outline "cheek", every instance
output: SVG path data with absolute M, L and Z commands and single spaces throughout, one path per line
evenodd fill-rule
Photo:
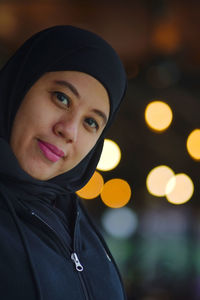
M 77 164 L 82 160 L 83 160 L 86 155 L 90 152 L 95 145 L 98 139 L 98 137 L 96 136 L 91 136 L 89 135 L 91 134 L 80 137 L 79 142 L 76 149 L 77 159 L 78 160 L 76 164 Z
M 45 99 L 41 99 L 42 101 L 37 101 L 40 100 L 39 97 L 36 102 L 35 100 L 33 105 L 30 105 L 33 101 L 29 102 L 29 105 L 22 107 L 22 108 L 18 113 L 14 122 L 14 130 L 20 132 L 25 135 L 26 134 L 32 136 L 32 135 L 40 133 L 40 131 L 45 130 L 52 123 L 55 118 L 55 113 L 51 107 L 50 108 L 46 105 Z
M 41 133 L 46 126 L 41 116 L 37 111 L 33 110 L 30 112 L 26 110 L 25 112 L 20 110 L 18 114 L 17 114 L 13 124 L 13 128 L 11 134 L 11 138 L 10 142 L 11 146 L 15 153 L 16 154 L 22 153 L 29 151 L 29 153 L 33 143 L 33 140 L 37 135 Z
M 21 115 L 19 114 L 16 118 L 13 124 L 13 128 L 11 138 L 11 140 L 14 140 L 19 143 L 20 141 L 20 143 L 26 140 L 32 136 L 32 134 L 34 131 L 37 124 L 34 120 L 31 115 L 27 114 Z
M 73 159 L 72 159 L 74 166 L 78 164 L 79 162 L 83 160 L 86 155 L 90 152 L 95 145 L 97 141 L 97 138 L 86 134 L 87 135 L 84 135 L 80 136 L 72 154 Z

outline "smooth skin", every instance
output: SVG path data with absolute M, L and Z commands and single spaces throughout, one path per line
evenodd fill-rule
M 60 71 L 58 72 L 49 72 L 43 75 L 29 90 L 26 94 L 18 110 L 13 123 L 10 142 L 11 147 L 22 169 L 34 178 L 41 180 L 47 180 L 64 173 L 70 170 L 78 164 L 89 152 L 93 148 L 101 134 L 105 126 L 109 116 L 109 98 L 106 90 L 101 83 L 91 76 L 85 73 L 74 71 Z M 39 141 L 50 144 L 63 151 L 64 155 L 55 162 L 49 159 L 41 149 L 39 145 Z

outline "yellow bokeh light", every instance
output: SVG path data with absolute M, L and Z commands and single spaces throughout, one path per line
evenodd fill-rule
M 192 197 L 194 190 L 194 185 L 190 177 L 187 175 L 183 173 L 181 173 L 175 175 L 175 184 L 173 189 L 170 193 L 166 195 L 167 200 L 171 203 L 179 205 L 180 204 L 186 203 Z M 170 184 L 170 181 L 174 181 L 174 178 L 171 178 L 168 184 Z
M 150 103 L 149 103 L 146 108 L 145 111 L 145 120 L 148 126 L 152 129 L 156 131 L 163 131 L 167 129 L 170 125 L 172 121 L 173 116 L 172 111 L 170 107 L 167 103 L 160 101 L 154 101 Z
M 95 171 L 95 172 L 87 184 L 81 189 L 76 192 L 81 198 L 87 199 L 91 199 L 95 198 L 101 193 L 104 183 L 103 177 L 102 176 L 99 172 Z
M 174 173 L 172 169 L 167 166 L 163 165 L 160 165 L 151 170 L 147 177 L 146 181 L 146 185 L 149 192 L 150 193 L 155 196 L 161 197 L 166 195 L 166 193 L 169 193 L 173 187 L 170 185 L 166 190 L 167 184 L 169 181 L 174 175 Z
M 108 171 L 113 169 L 119 164 L 121 157 L 121 152 L 119 147 L 114 141 L 107 139 L 105 139 L 103 148 L 99 163 L 98 162 L 97 169 L 103 171 Z
M 195 160 L 200 160 L 200 129 L 196 129 L 192 131 L 188 137 L 186 145 L 187 147 L 188 152 L 192 158 L 197 159 Z
M 105 204 L 110 207 L 113 208 L 118 208 L 122 207 L 126 205 L 130 199 L 131 195 L 131 189 L 128 183 L 124 180 L 116 178 L 117 179 L 112 179 L 108 181 L 105 183 L 101 193 L 101 198 L 104 203 Z
M 172 176 L 169 180 L 166 185 L 165 194 L 166 195 L 172 192 L 175 187 L 176 183 L 176 177 L 174 176 Z

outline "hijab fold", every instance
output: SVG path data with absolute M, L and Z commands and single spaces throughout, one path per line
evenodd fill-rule
M 8 143 L 4 139 L 0 138 L 0 158 L 1 156 L 0 165 L 0 180 L 9 190 L 12 186 L 11 192 L 18 198 L 25 199 L 28 201 L 33 201 L 37 199 L 44 200 L 52 204 L 55 202 L 57 197 L 61 196 L 66 194 L 66 190 L 58 185 L 54 183 L 49 183 L 44 181 L 40 181 L 35 179 L 28 174 L 22 170 L 19 164 Z

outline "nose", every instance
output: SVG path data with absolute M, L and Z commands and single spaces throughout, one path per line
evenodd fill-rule
M 60 121 L 55 124 L 53 129 L 55 134 L 65 139 L 67 143 L 72 143 L 76 142 L 78 133 L 78 122 L 72 118 L 73 119 L 68 120 L 64 120 Z

